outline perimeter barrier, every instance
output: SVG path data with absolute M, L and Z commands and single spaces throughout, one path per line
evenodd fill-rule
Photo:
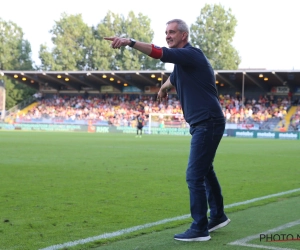
M 136 127 L 116 126 L 103 125 L 85 124 L 61 124 L 29 123 L 10 124 L 8 123 L 0 123 L 0 130 L 7 130 L 14 131 L 12 130 L 33 131 L 45 131 L 78 132 L 101 133 L 117 133 L 132 134 L 136 134 Z M 230 129 L 226 128 L 224 132 L 224 137 L 251 138 L 283 139 L 290 140 L 300 140 L 300 131 L 295 131 L 280 132 L 276 131 L 262 130 Z M 151 134 L 160 135 L 175 135 L 190 136 L 189 132 L 189 128 L 151 128 Z M 143 131 L 145 135 L 150 133 L 148 127 L 144 127 Z

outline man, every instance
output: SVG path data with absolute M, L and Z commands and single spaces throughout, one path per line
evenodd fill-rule
M 136 137 L 142 138 L 140 137 L 142 137 L 142 133 L 144 124 L 144 120 L 143 116 L 139 113 L 136 117 L 137 127 L 137 132 Z
M 174 63 L 174 69 L 167 81 L 162 85 L 158 93 L 158 98 L 166 98 L 168 88 L 175 87 L 183 110 L 185 120 L 189 123 L 190 127 L 191 141 L 190 152 L 186 174 L 186 180 L 188 185 L 190 196 L 190 210 L 193 221 L 189 229 L 185 232 L 174 236 L 174 239 L 184 241 L 208 241 L 211 237 L 208 233 L 225 226 L 230 222 L 224 212 L 223 198 L 220 185 L 216 176 L 213 165 L 214 157 L 225 128 L 225 119 L 218 98 L 218 94 L 216 89 L 214 72 L 209 62 L 201 50 L 191 46 L 188 41 L 189 31 L 187 24 L 183 21 L 179 19 L 174 19 L 166 23 L 166 39 L 169 49 L 165 47 L 160 48 L 154 45 L 141 42 L 130 39 L 114 37 L 104 39 L 112 41 L 111 46 L 115 49 L 128 45 L 153 58 L 159 59 L 163 62 L 170 63 Z M 210 220 L 208 223 L 207 212 L 207 202 L 209 203 L 210 209 Z

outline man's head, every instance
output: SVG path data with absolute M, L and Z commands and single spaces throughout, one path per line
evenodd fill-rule
M 189 29 L 187 25 L 183 20 L 179 19 L 174 19 L 167 22 L 166 33 L 165 31 L 166 36 L 166 40 L 169 47 L 172 48 L 181 48 L 185 46 L 188 41 L 189 35 Z

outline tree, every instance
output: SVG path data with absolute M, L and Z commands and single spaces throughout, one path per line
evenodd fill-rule
M 33 70 L 32 64 L 33 64 L 31 57 L 31 46 L 29 42 L 23 38 L 24 35 L 22 29 L 12 22 L 11 21 L 7 22 L 0 18 L 0 70 Z M 11 80 L 7 78 L 4 78 L 5 85 L 6 91 L 6 105 L 7 109 L 9 109 L 28 97 L 34 93 L 34 89 L 29 88 L 26 85 L 20 84 L 16 81 Z
M 138 51 L 128 47 L 123 47 L 119 50 L 112 50 L 109 43 L 102 37 L 118 36 L 130 38 L 131 37 L 143 42 L 150 43 L 153 39 L 154 33 L 150 27 L 150 19 L 140 13 L 136 17 L 133 11 L 129 12 L 127 19 L 122 16 L 113 13 L 109 11 L 103 20 L 95 27 L 93 27 L 94 38 L 93 47 L 90 53 L 89 68 L 96 70 L 136 70 L 159 69 L 165 69 L 164 64 L 143 54 Z
M 191 25 L 191 30 L 190 34 L 191 40 L 191 44 L 196 47 L 201 48 L 211 63 L 213 68 L 219 70 L 224 69 L 229 70 L 233 70 L 237 69 L 239 64 L 240 64 L 241 60 L 237 51 L 232 45 L 232 41 L 235 34 L 235 28 L 237 24 L 237 20 L 231 12 L 231 8 L 227 11 L 219 4 L 210 5 L 206 4 L 203 9 L 201 9 L 200 15 L 197 19 L 195 23 Z
M 23 39 L 24 35 L 22 29 L 12 22 L 7 22 L 0 18 L 0 70 L 31 70 L 32 68 L 31 51 L 31 47 L 28 41 Z
M 63 13 L 60 20 L 55 22 L 56 23 L 50 31 L 52 35 L 52 41 L 55 46 L 50 53 L 46 45 L 40 45 L 39 57 L 41 60 L 41 69 L 46 70 L 85 70 L 87 65 L 88 56 L 88 50 L 91 46 L 92 38 L 92 32 L 89 26 L 83 22 L 81 14 L 73 15 L 69 15 L 69 16 L 65 13 Z
M 151 42 L 154 33 L 150 28 L 150 19 L 140 14 L 136 17 L 133 12 L 130 12 L 127 19 L 122 16 L 109 11 L 103 20 L 95 27 L 90 27 L 83 22 L 81 14 L 67 16 L 64 12 L 60 18 L 49 32 L 53 35 L 52 40 L 55 47 L 50 51 L 45 44 L 40 46 L 39 56 L 42 62 L 41 69 L 46 70 L 129 70 L 152 69 L 164 69 L 164 64 L 146 56 L 139 52 L 130 48 L 123 48 L 119 50 L 112 50 L 109 43 L 102 38 L 108 36 L 116 36 L 132 37 L 145 42 Z

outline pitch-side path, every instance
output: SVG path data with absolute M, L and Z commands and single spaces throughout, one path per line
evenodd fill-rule
M 172 218 L 166 219 L 151 223 L 146 224 L 124 229 L 110 233 L 107 233 L 96 236 L 69 242 L 64 243 L 51 246 L 41 249 L 39 250 L 57 250 L 69 247 L 71 247 L 88 243 L 103 239 L 107 239 L 112 238 L 143 229 L 148 228 L 159 225 L 174 221 L 177 221 L 189 218 L 191 214 L 187 214 L 187 215 L 180 216 Z M 263 200 L 275 197 L 277 197 L 293 193 L 300 191 L 300 187 L 299 189 L 296 189 L 278 193 L 269 195 L 248 200 L 231 204 L 225 206 L 225 209 L 239 206 L 244 205 Z M 242 239 L 236 242 L 230 243 L 233 245 L 239 245 L 248 244 L 245 242 L 247 242 L 252 239 Z

